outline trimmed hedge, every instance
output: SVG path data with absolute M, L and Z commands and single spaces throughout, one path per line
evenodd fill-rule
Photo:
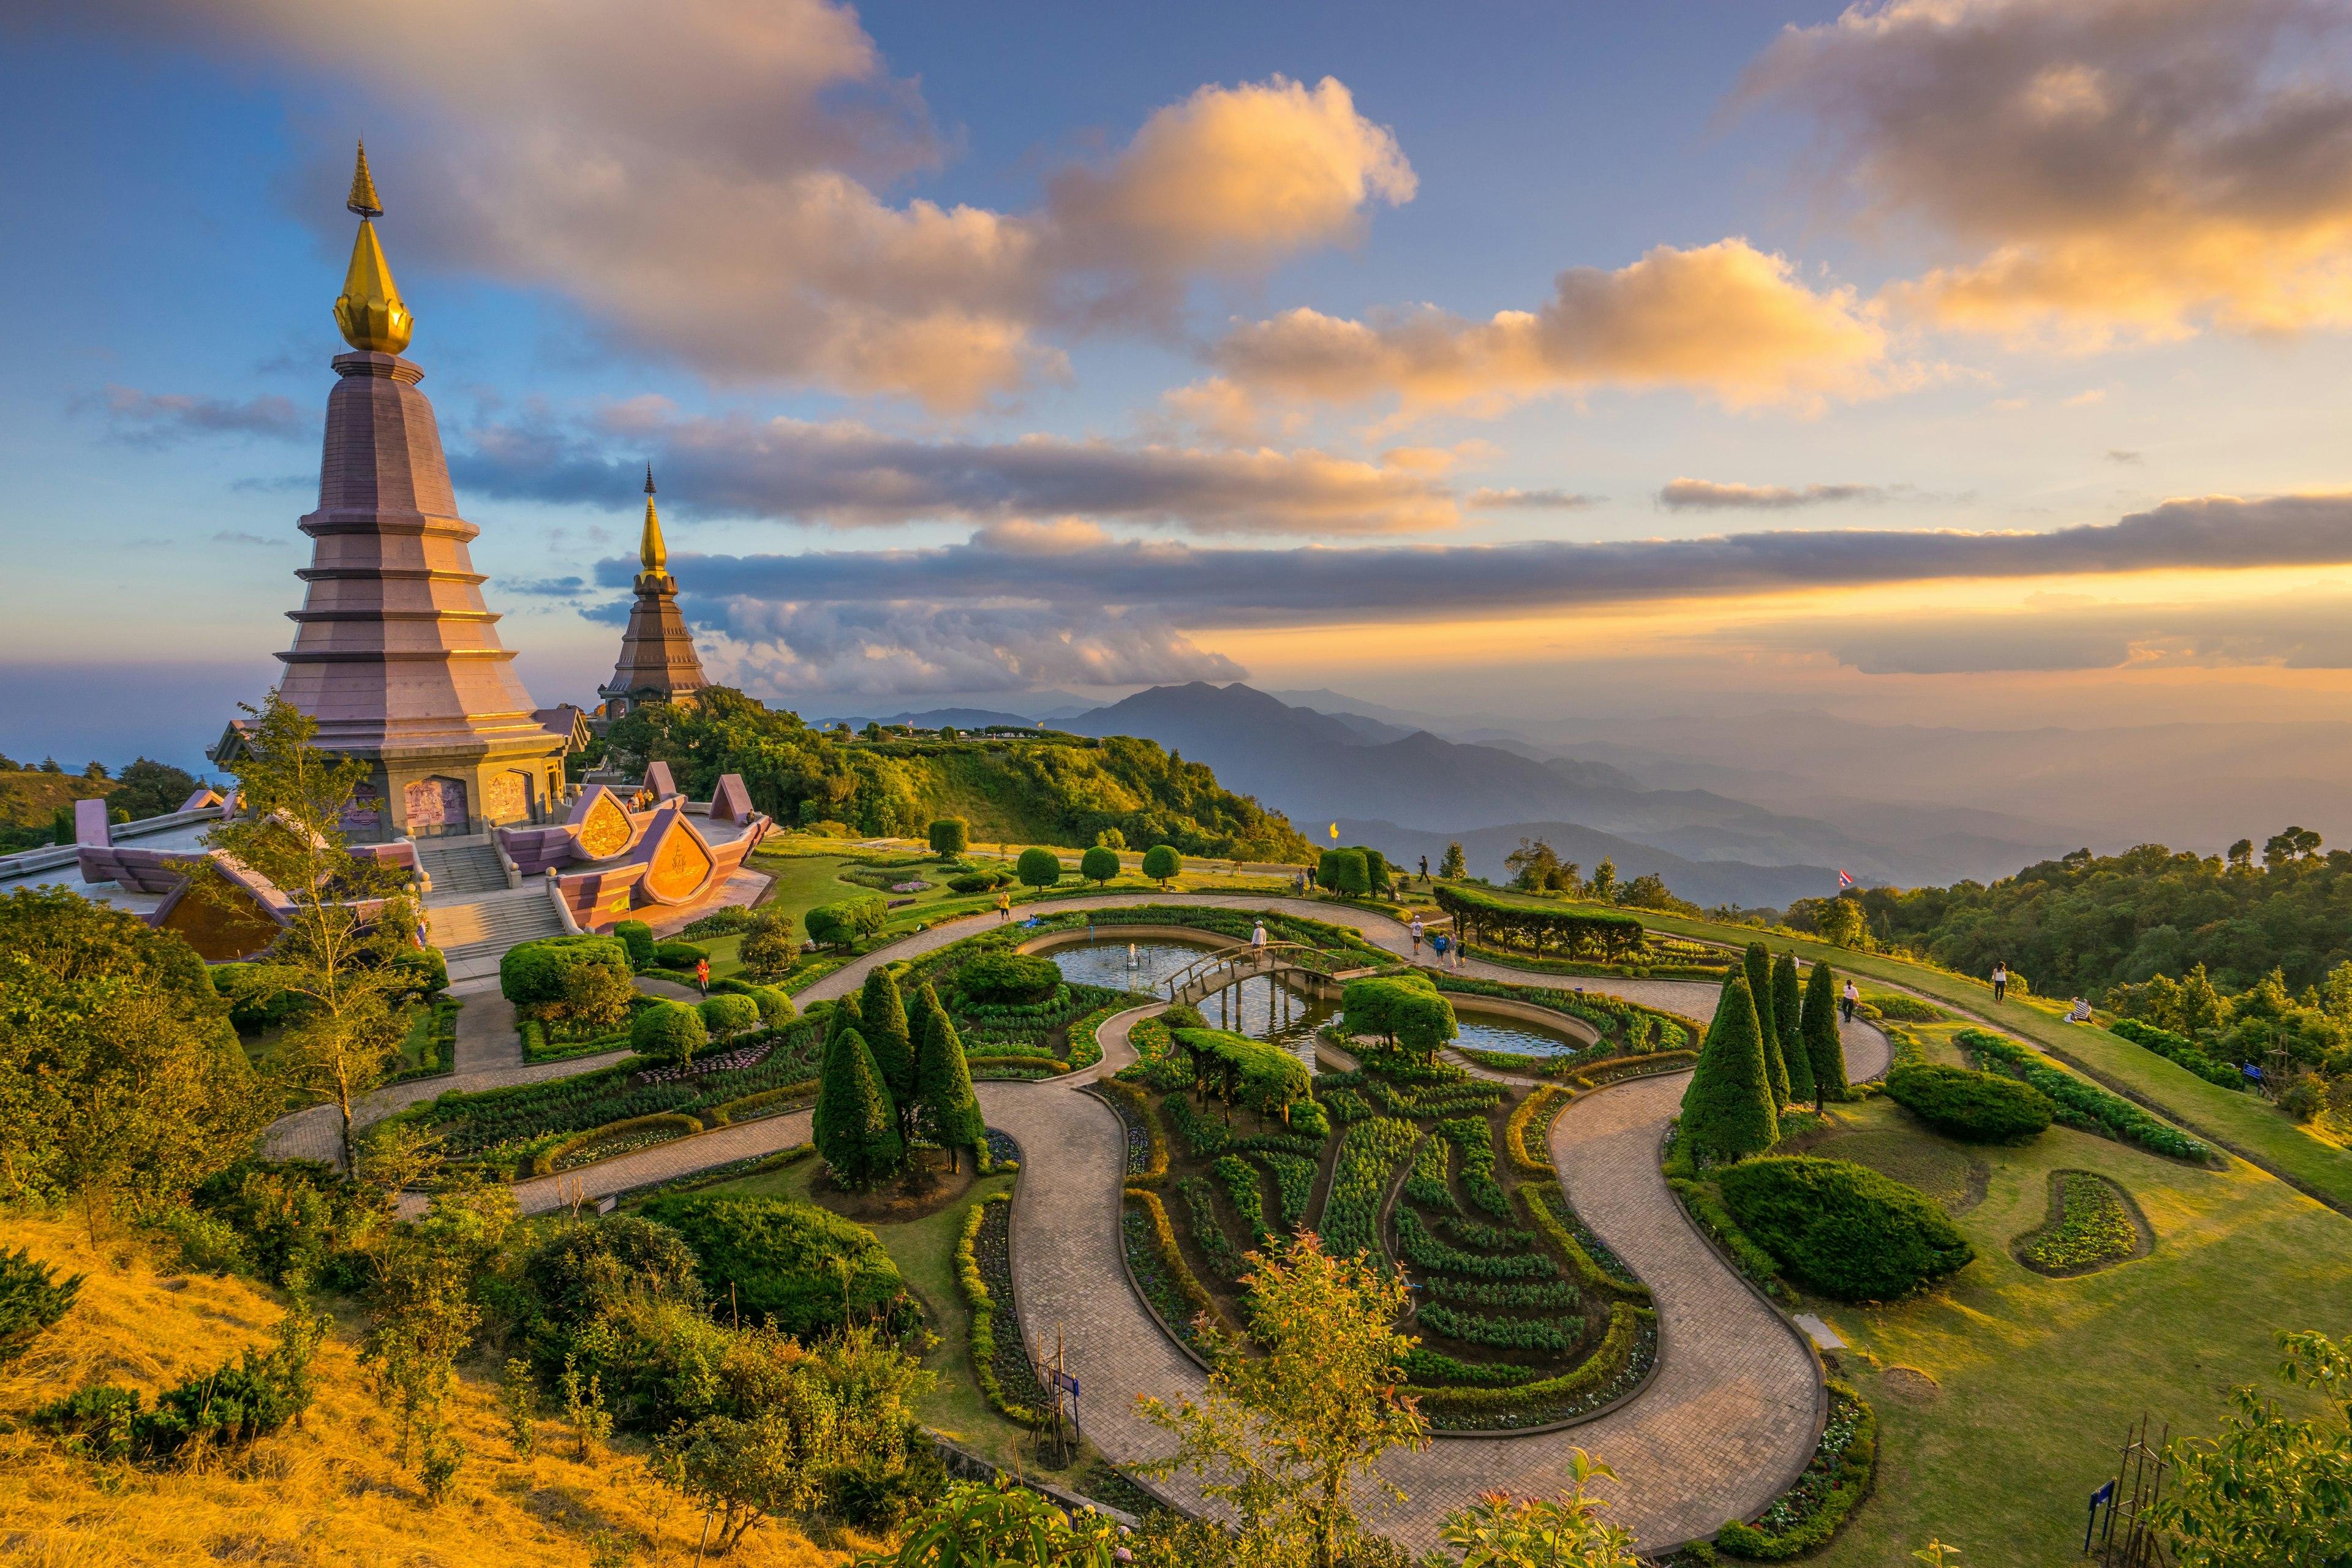
M 1571 952 L 1592 952 L 1607 962 L 1617 962 L 1645 945 L 1648 931 L 1635 916 L 1537 904 L 1504 899 L 1472 888 L 1441 884 L 1433 889 L 1437 905 L 1454 920 L 1456 929 L 1475 942 L 1493 932 L 1528 944 L 1540 958 L 1544 946 L 1554 942 Z
M 2210 1162 L 2212 1154 L 2205 1143 L 2156 1119 L 2127 1100 L 2050 1065 L 2043 1058 L 2006 1037 L 1974 1028 L 1958 1030 L 1953 1039 L 1979 1058 L 1994 1061 L 2048 1097 L 2057 1106 L 2055 1120 L 2067 1126 L 2133 1143 L 2167 1156 L 2201 1163 Z
M 629 1040 L 632 1047 L 639 1055 L 683 1064 L 690 1061 L 693 1054 L 708 1043 L 708 1031 L 702 1013 L 695 1006 L 685 1003 L 665 1000 L 639 1013 L 630 1025 Z
M 1267 1114 L 1281 1112 L 1293 1102 L 1308 1097 L 1311 1076 L 1297 1058 L 1276 1046 L 1223 1030 L 1187 1028 L 1173 1031 L 1173 1038 L 1192 1056 L 1197 1082 L 1217 1084 L 1224 1095 Z
M 1727 1521 L 1716 1536 L 1717 1550 L 1749 1560 L 1781 1561 L 1825 1544 L 1867 1491 L 1874 1465 L 1876 1425 L 1874 1414 L 1853 1387 L 1833 1379 L 1826 1381 L 1832 1408 L 1812 1460 L 1796 1484 L 1764 1511 L 1756 1524 Z
M 2056 1107 L 2039 1089 L 2008 1076 L 1934 1064 L 1914 1063 L 1896 1067 L 1885 1082 L 1887 1096 L 1946 1135 L 1969 1142 L 1991 1143 L 2016 1142 L 2037 1135 L 2050 1125 Z
M 1644 1301 L 1651 1300 L 1650 1289 L 1637 1281 L 1627 1282 L 1605 1271 L 1553 1209 L 1554 1191 L 1531 1183 L 1521 1185 L 1517 1191 L 1538 1229 L 1550 1240 L 1568 1259 L 1570 1271 L 1580 1286 L 1628 1300 Z
M 581 964 L 596 964 L 611 969 L 625 984 L 634 975 L 625 944 L 614 937 L 584 935 L 546 938 L 517 944 L 501 957 L 499 969 L 501 994 L 520 1007 L 562 1001 L 566 976 L 571 969 Z
M 1722 1170 L 1716 1177 L 1726 1206 L 1739 1226 L 1790 1275 L 1828 1295 L 1849 1300 L 1885 1300 L 1906 1295 L 1967 1265 L 1974 1249 L 1942 1210 L 1921 1193 L 1856 1163 L 1802 1156 L 1747 1160 Z
M 2183 1036 L 2129 1018 L 2118 1020 L 2108 1028 L 2116 1036 L 2165 1058 L 2220 1087 L 2244 1089 L 2249 1084 L 2240 1068 L 2210 1056 L 2195 1042 Z
M 656 942 L 651 926 L 646 922 L 636 921 L 623 921 L 615 923 L 609 934 L 624 942 L 632 965 L 640 970 L 653 968 L 656 963 Z
M 1655 1321 L 1653 1310 L 1621 1300 L 1611 1308 L 1609 1327 L 1601 1344 L 1592 1356 L 1565 1374 L 1507 1388 L 1417 1388 L 1413 1391 L 1423 1414 L 1456 1415 L 1506 1413 L 1539 1404 L 1555 1404 L 1607 1385 L 1626 1369 L 1637 1346 L 1643 1324 Z
M 1552 1121 L 1568 1101 L 1568 1092 L 1557 1086 L 1542 1086 L 1528 1095 L 1507 1121 L 1505 1131 L 1506 1150 L 1515 1167 L 1526 1174 L 1549 1176 L 1556 1173 L 1549 1153 L 1548 1132 Z M 1543 1137 L 1543 1152 L 1540 1158 L 1527 1145 L 1526 1139 L 1530 1129 L 1538 1130 Z
M 814 1205 L 793 1200 L 713 1194 L 663 1195 L 644 1205 L 643 1216 L 676 1230 L 697 1256 L 707 1294 L 715 1301 L 732 1287 L 738 1310 L 748 1319 L 772 1318 L 778 1330 L 806 1341 L 839 1328 L 845 1318 L 844 1284 L 835 1266 L 849 1263 L 847 1311 L 889 1311 L 901 1306 L 906 1291 L 898 1269 L 871 1231 Z
M 971 960 L 956 972 L 955 984 L 967 1001 L 983 1006 L 1033 1005 L 1051 994 L 1063 979 L 1059 967 L 1048 958 L 1008 952 L 992 952 Z
M 1690 1217 L 1716 1244 L 1730 1253 L 1737 1270 L 1771 1295 L 1784 1293 L 1779 1280 L 1780 1266 L 1770 1254 L 1750 1238 L 1705 1184 L 1688 1179 L 1670 1176 L 1669 1181 Z
M 758 1027 L 761 1021 L 757 1005 L 752 998 L 736 994 L 713 994 L 703 999 L 697 1007 L 708 1035 L 722 1039 Z
M 711 1127 L 726 1126 L 740 1121 L 752 1119 L 751 1112 L 766 1110 L 771 1106 L 782 1107 L 785 1102 L 813 1098 L 819 1086 L 819 1079 L 811 1079 L 753 1094 L 711 1108 L 700 1113 L 705 1122 Z
M 704 1131 L 704 1123 L 696 1116 L 683 1113 L 663 1112 L 616 1121 L 583 1132 L 534 1154 L 530 1164 L 533 1176 L 553 1175 L 563 1156 L 602 1140 L 633 1134 L 666 1131 L 679 1138 Z
M 709 958 L 709 950 L 694 943 L 679 942 L 656 942 L 654 951 L 656 967 L 689 971 Z
M 998 1193 L 971 1205 L 962 1225 L 955 1256 L 959 1283 L 971 1315 L 969 1340 L 971 1360 L 980 1384 L 992 1407 L 1015 1423 L 1033 1426 L 1042 1423 L 1041 1414 L 1006 1399 L 992 1365 L 997 1348 L 993 1330 L 994 1300 L 980 1273 L 976 1257 L 976 1240 L 989 1204 L 1010 1204 L 1010 1193 Z

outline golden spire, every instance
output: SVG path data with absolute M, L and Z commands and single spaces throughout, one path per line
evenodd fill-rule
M 654 500 L 656 489 L 651 468 L 648 462 L 644 493 L 647 496 L 639 557 L 644 570 L 642 575 L 659 575 L 666 572 L 666 548 Z
M 361 143 L 347 205 L 361 220 L 342 293 L 334 302 L 334 316 L 347 342 L 355 350 L 398 355 L 409 344 L 415 321 L 400 298 L 386 258 L 371 220 L 383 211 Z

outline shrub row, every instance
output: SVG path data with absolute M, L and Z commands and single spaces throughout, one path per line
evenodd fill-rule
M 1200 1116 L 1181 1090 L 1167 1095 L 1162 1103 L 1169 1112 L 1176 1133 L 1194 1158 L 1207 1158 L 1223 1153 L 1233 1142 L 1234 1135 L 1230 1127 L 1222 1121 Z
M 1517 1189 L 1536 1226 L 1568 1258 L 1572 1275 L 1582 1287 L 1631 1300 L 1648 1300 L 1651 1293 L 1614 1253 L 1599 1241 L 1569 1209 L 1565 1199 L 1555 1188 L 1528 1182 Z
M 2249 1084 L 2240 1068 L 2210 1057 L 2195 1042 L 2180 1035 L 2133 1019 L 2120 1019 L 2110 1026 L 2110 1033 L 2171 1060 L 2219 1087 L 2242 1089 Z
M 1436 1301 L 1421 1307 L 1416 1321 L 1430 1331 L 1457 1341 L 1505 1349 L 1565 1354 L 1583 1338 L 1581 1320 L 1496 1318 L 1456 1310 Z
M 1471 1219 L 1451 1216 L 1441 1216 L 1438 1223 L 1444 1231 L 1464 1245 L 1491 1251 L 1535 1248 L 1538 1243 L 1535 1232 L 1512 1227 L 1499 1227 Z
M 1602 1031 L 1604 1040 L 1588 1050 L 1607 1053 L 1613 1050 L 1639 1054 L 1651 1050 L 1682 1048 L 1705 1031 L 1693 1020 L 1605 993 L 1559 990 L 1555 988 L 1520 985 L 1440 973 L 1435 977 L 1440 991 L 1505 997 L 1524 1001 L 1584 1019 Z M 1607 1037 L 1616 1037 L 1621 1043 L 1612 1046 Z
M 1167 1135 L 1158 1109 L 1150 1097 L 1133 1086 L 1115 1079 L 1103 1080 L 1102 1088 L 1128 1108 L 1145 1129 L 1150 1142 L 1146 1168 L 1127 1177 L 1128 1184 L 1132 1187 L 1156 1187 L 1167 1175 L 1170 1154 Z
M 1213 1188 L 1201 1177 L 1190 1176 L 1179 1179 L 1174 1189 L 1184 1203 L 1195 1242 L 1213 1272 L 1227 1281 L 1238 1280 L 1247 1269 L 1242 1253 L 1228 1237 L 1215 1209 Z
M 2036 1135 L 2048 1128 L 2056 1108 L 2038 1089 L 2001 1074 L 1973 1071 L 1938 1064 L 1913 1063 L 1897 1067 L 1885 1080 L 1887 1096 L 1945 1134 L 1966 1142 L 1989 1143 L 2018 1141 Z
M 1184 1261 L 1165 1210 L 1158 1194 L 1147 1189 L 1129 1187 L 1125 1196 L 1142 1214 L 1150 1233 L 1163 1272 L 1194 1314 L 1205 1314 L 1229 1334 L 1233 1328 Z M 1188 1324 L 1170 1323 L 1170 1327 L 1182 1336 Z
M 1550 1122 L 1568 1100 L 1568 1091 L 1556 1086 L 1544 1086 L 1530 1092 L 1507 1121 L 1505 1131 L 1506 1148 L 1516 1168 L 1525 1173 L 1548 1176 L 1555 1173 L 1549 1152 L 1548 1133 Z M 1542 1135 L 1541 1154 L 1528 1145 L 1527 1136 L 1531 1130 Z
M 785 1109 L 793 1101 L 814 1096 L 821 1080 L 810 1079 L 794 1084 L 746 1096 L 701 1112 L 706 1124 L 713 1127 L 725 1126 Z
M 1321 1236 L 1329 1253 L 1341 1258 L 1362 1253 L 1378 1257 L 1376 1227 L 1392 1170 L 1416 1147 L 1422 1134 L 1410 1121 L 1376 1118 L 1352 1124 L 1343 1133 L 1322 1215 Z
M 1648 934 L 1638 917 L 1511 900 L 1467 886 L 1440 885 L 1433 889 L 1438 906 L 1454 918 L 1456 930 L 1475 942 L 1493 931 L 1524 942 L 1535 949 L 1538 958 L 1545 944 L 1555 942 L 1570 952 L 1586 952 L 1611 962 L 1620 962 L 1643 947 Z
M 1319 1101 L 1333 1118 L 1344 1124 L 1372 1116 L 1375 1109 L 1364 1099 L 1348 1088 L 1336 1088 L 1322 1093 Z
M 1461 1150 L 1463 1160 L 1462 1184 L 1476 1205 L 1497 1217 L 1508 1218 L 1512 1213 L 1507 1194 L 1496 1178 L 1492 1131 L 1483 1117 L 1444 1120 L 1436 1130 Z
M 1311 1201 L 1312 1190 L 1318 1169 L 1316 1162 L 1293 1154 L 1268 1152 L 1256 1155 L 1276 1177 L 1281 1216 L 1285 1224 L 1295 1232 L 1304 1225 Z
M 1444 1137 L 1433 1135 L 1423 1141 L 1415 1152 L 1412 1168 L 1402 1189 L 1405 1195 L 1414 1202 L 1434 1208 L 1455 1209 L 1459 1207 L 1447 1184 L 1451 1148 Z
M 1563 1279 L 1538 1281 L 1493 1282 L 1464 1280 L 1433 1274 L 1417 1282 L 1426 1296 L 1470 1305 L 1495 1308 L 1574 1309 L 1582 1297 L 1575 1282 Z
M 1440 1241 L 1413 1210 L 1400 1207 L 1395 1215 L 1400 1253 L 1418 1268 L 1454 1273 L 1479 1279 L 1496 1280 L 1557 1277 L 1561 1270 L 1548 1255 L 1538 1253 L 1490 1256 L 1464 1251 Z
M 1543 1375 L 1538 1369 L 1491 1363 L 1466 1363 L 1421 1345 L 1409 1352 L 1401 1363 L 1408 1382 L 1419 1389 L 1433 1384 L 1463 1384 L 1477 1386 L 1504 1386 L 1524 1384 Z
M 1693 1222 L 1720 1248 L 1728 1253 L 1735 1269 L 1771 1295 L 1783 1295 L 1787 1292 L 1780 1279 L 1780 1266 L 1771 1254 L 1750 1238 L 1706 1185 L 1692 1179 L 1673 1176 L 1669 1182 Z
M 1000 1192 L 969 1207 L 961 1229 L 955 1256 L 959 1282 L 971 1318 L 969 1337 L 971 1357 L 979 1381 L 991 1405 L 1008 1418 L 1021 1425 L 1037 1426 L 1042 1418 L 1039 1413 L 1008 1402 L 992 1367 L 996 1348 L 992 1321 L 997 1307 L 981 1274 L 975 1250 L 978 1235 L 990 1205 L 1010 1203 L 1011 1194 Z
M 1953 1038 L 1980 1058 L 1992 1060 L 2047 1096 L 2057 1107 L 2056 1120 L 2078 1130 L 2097 1132 L 2180 1160 L 2205 1163 L 2211 1155 L 2207 1144 L 2154 1118 L 2128 1101 L 2045 1063 L 2042 1058 L 2006 1037 L 1970 1027 L 1958 1032 Z
M 1266 1222 L 1264 1209 L 1262 1191 L 1256 1168 L 1238 1156 L 1228 1154 L 1217 1160 L 1211 1169 L 1223 1185 L 1237 1213 L 1248 1228 L 1253 1245 L 1263 1246 L 1274 1234 Z
M 1567 1373 L 1507 1389 L 1443 1389 L 1420 1392 L 1418 1400 L 1425 1415 L 1456 1416 L 1507 1413 L 1538 1404 L 1557 1405 L 1606 1387 L 1629 1367 L 1647 1326 L 1655 1321 L 1651 1310 L 1622 1300 L 1612 1307 L 1609 1328 L 1593 1355 Z

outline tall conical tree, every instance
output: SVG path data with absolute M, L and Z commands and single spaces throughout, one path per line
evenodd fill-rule
M 951 1171 L 960 1169 L 960 1152 L 965 1147 L 977 1145 L 984 1136 L 984 1123 L 972 1087 L 961 1039 L 943 1009 L 933 1008 L 926 1021 L 926 1037 L 919 1059 L 920 1073 L 917 1091 L 918 1124 L 928 1140 L 950 1152 Z
M 898 1169 L 905 1149 L 898 1132 L 896 1110 L 862 1037 L 854 1029 L 846 1029 L 834 1041 L 819 1091 L 816 1149 L 838 1184 L 855 1189 L 865 1188 Z
M 1771 977 L 1772 958 L 1768 948 L 1761 942 L 1749 943 L 1744 952 L 1744 970 L 1759 1026 L 1768 1078 L 1776 1108 L 1790 1103 L 1790 1082 L 1774 1018 Z
M 1808 1063 L 1813 1072 L 1816 1107 L 1827 1100 L 1846 1100 L 1850 1093 L 1839 1031 L 1838 1013 L 1840 994 L 1837 978 L 1828 964 L 1816 963 L 1811 969 L 1802 1005 L 1801 1032 Z
M 909 1119 L 915 1097 L 914 1047 L 903 999 L 894 976 L 886 966 L 878 964 L 867 973 L 863 986 L 860 1031 L 898 1110 L 901 1139 L 911 1136 L 913 1130 Z
M 908 1037 L 914 1059 L 912 1082 L 917 1086 L 918 1097 L 922 1080 L 922 1061 L 929 1032 L 929 1020 L 931 1015 L 943 1013 L 933 987 L 927 983 L 906 997 Z
M 1761 1030 L 1745 974 L 1737 973 L 1731 977 L 1682 1103 L 1681 1138 L 1693 1152 L 1727 1160 L 1764 1152 L 1778 1142 L 1778 1118 L 1766 1072 Z
M 1775 961 L 1772 975 L 1773 1016 L 1781 1048 L 1781 1054 L 1789 1081 L 1790 1099 L 1787 1103 L 1801 1104 L 1817 1100 L 1814 1079 L 1801 1035 L 1801 989 L 1794 954 L 1781 953 Z
M 835 1044 L 845 1034 L 861 1029 L 862 1022 L 858 997 L 854 992 L 836 1000 L 827 1022 L 827 1033 L 819 1058 L 818 1070 L 821 1086 L 827 1077 L 835 1056 Z M 812 1139 L 821 1143 L 824 1134 L 824 1103 L 822 1094 L 813 1112 Z

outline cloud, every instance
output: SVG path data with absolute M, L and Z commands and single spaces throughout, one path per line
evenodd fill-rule
M 1605 498 L 1556 489 L 1529 489 L 1479 488 L 1469 492 L 1465 503 L 1472 510 L 1568 510 L 1591 506 Z
M 460 486 L 501 497 L 619 505 L 634 499 L 644 457 L 652 456 L 666 494 L 694 515 L 788 520 L 847 527 L 950 517 L 982 522 L 1066 517 L 1182 528 L 1200 533 L 1383 533 L 1452 527 L 1460 512 L 1450 490 L 1426 475 L 1308 449 L 1214 450 L 1034 435 L 1002 443 L 916 440 L 851 421 L 814 422 L 730 416 L 632 420 L 628 458 L 607 458 L 604 432 L 571 426 L 492 426 L 476 431 L 474 451 L 452 454 L 452 473 Z
M 1360 115 L 1339 81 L 1211 84 L 1153 113 L 1102 166 L 1053 170 L 1036 208 L 1016 213 L 877 195 L 887 182 L 939 167 L 957 150 L 933 128 L 916 82 L 894 79 L 853 8 L 819 0 L 688 0 L 650 16 L 633 0 L 587 0 L 560 8 L 430 0 L 366 10 L 280 0 L 93 0 L 73 22 L 289 68 L 306 88 L 367 113 L 393 264 L 427 261 L 565 296 L 622 347 L 680 361 L 720 381 L 784 381 L 961 410 L 1067 369 L 1055 335 L 1109 328 L 1162 330 L 1192 276 L 1250 277 L 1303 249 L 1353 238 L 1372 205 L 1410 199 L 1414 177 L 1391 133 Z M 350 171 L 341 146 L 316 150 L 300 177 L 300 212 L 334 243 L 348 243 L 339 207 Z M 434 315 L 427 306 L 419 347 L 430 353 Z
M 2063 405 L 2069 407 L 2091 406 L 2104 402 L 2107 394 L 2104 388 L 2093 388 L 2063 399 Z
M 770 602 L 738 597 L 707 605 L 701 614 L 705 660 L 715 678 L 760 695 L 789 698 L 813 690 L 868 695 L 1024 690 L 1058 685 L 1108 686 L 1234 680 L 1248 673 L 1231 658 L 1199 647 L 1155 616 L 1023 606 L 975 606 L 931 603 Z
M 2205 570 L 2352 563 L 2352 494 L 2244 499 L 2224 496 L 2176 500 L 2113 522 L 2037 532 L 1864 530 L 1779 531 L 1685 540 L 1271 549 L 1189 545 L 1163 540 L 1121 540 L 1047 553 L 1011 547 L 1004 537 L 983 532 L 961 544 L 898 551 L 695 557 L 673 563 L 689 597 L 798 603 L 1017 604 L 1081 608 L 1139 606 L 1187 628 L 1548 612 L 1577 606 L 1942 579 L 1995 579 L 2173 569 Z M 600 562 L 598 582 L 617 588 L 635 571 L 633 557 Z
M 1738 101 L 1780 103 L 1818 121 L 1824 161 L 1860 199 L 1868 223 L 1917 226 L 1966 255 L 1887 293 L 1890 301 L 1939 325 L 2091 350 L 2120 339 L 2179 339 L 2210 323 L 2250 333 L 2352 325 L 2352 274 L 2342 259 L 2352 237 L 2352 99 L 2340 72 L 2342 8 L 2325 0 L 1890 0 L 1849 7 L 1834 22 L 1789 30 L 1749 68 Z
M 2144 453 L 2137 449 L 2111 448 L 2105 452 L 2105 456 L 2109 460 L 2121 464 L 2138 464 L 2143 462 Z
M 1718 640 L 1822 653 L 1867 675 L 1916 675 L 2063 672 L 2115 668 L 2205 668 L 2273 665 L 2292 668 L 2352 669 L 2352 598 L 2340 592 L 2315 592 L 2250 600 L 2181 604 L 2047 603 L 2060 595 L 2036 595 L 2022 612 L 1962 613 L 1892 620 L 1808 619 L 1782 623 L 1758 634 L 1746 630 L 1726 632 Z
M 1688 250 L 1661 246 L 1620 270 L 1576 268 L 1557 275 L 1554 296 L 1535 311 L 1506 310 L 1477 323 L 1429 305 L 1359 322 L 1303 308 L 1234 329 L 1213 348 L 1212 358 L 1224 376 L 1258 395 L 1342 403 L 1394 395 L 1407 410 L 1462 407 L 1495 409 L 1533 395 L 1601 386 L 1690 388 L 1738 409 L 1770 404 L 1816 408 L 1828 399 L 1872 396 L 1888 386 L 1886 332 L 1848 289 L 1815 290 L 1798 279 L 1790 262 L 1735 238 Z
M 513 579 L 501 579 L 499 585 L 503 592 L 538 596 L 559 597 L 574 597 L 586 591 L 587 585 L 585 579 L 573 575 L 533 580 Z
M 280 548 L 290 544 L 290 541 L 250 532 L 223 531 L 213 533 L 210 538 L 213 542 L 238 546 L 268 548 Z
M 277 395 L 257 395 L 243 402 L 211 396 L 179 394 L 152 394 L 121 384 L 108 384 L 100 397 L 115 438 L 134 445 L 163 447 L 197 435 L 242 435 L 299 440 L 311 435 L 315 424 L 290 399 Z
M 1852 500 L 1874 502 L 1885 500 L 1889 492 L 1883 487 L 1854 484 L 1810 484 L 1801 489 L 1716 482 L 1680 477 L 1665 485 L 1658 493 L 1658 501 L 1671 510 L 1783 510 Z

